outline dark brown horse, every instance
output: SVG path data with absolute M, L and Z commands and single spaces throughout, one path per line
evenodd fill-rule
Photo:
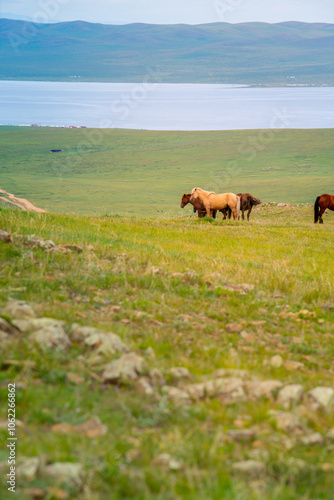
M 326 209 L 328 209 L 332 211 L 334 211 L 334 195 L 324 194 L 322 195 L 317 197 L 315 201 L 314 208 L 314 223 L 317 223 L 319 219 L 319 223 L 323 224 L 323 221 L 322 216 L 324 213 Z
M 205 208 L 201 200 L 199 199 L 194 200 L 191 202 L 190 201 L 191 195 L 192 197 L 191 193 L 187 194 L 184 194 L 182 197 L 180 207 L 183 208 L 190 202 L 194 207 L 193 209 L 196 214 L 196 210 L 198 214 L 198 218 L 202 218 L 207 215 L 206 209 Z M 216 217 L 216 210 L 214 210 L 212 215 L 215 220 Z
M 248 210 L 247 217 L 248 222 L 253 206 L 260 204 L 261 204 L 261 200 L 255 198 L 249 193 L 239 193 L 238 195 L 240 198 L 240 209 L 242 212 L 242 218 L 244 221 L 244 211 Z

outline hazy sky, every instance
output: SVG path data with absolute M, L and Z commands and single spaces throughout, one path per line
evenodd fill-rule
M 168 24 L 173 23 L 182 23 L 195 24 L 224 21 L 232 23 L 253 21 L 278 22 L 294 20 L 309 22 L 321 22 L 334 23 L 334 0 L 0 0 L 0 16 L 5 17 L 9 15 L 39 22 L 46 22 L 80 20 L 110 24 L 122 24 L 135 22 L 156 23 Z

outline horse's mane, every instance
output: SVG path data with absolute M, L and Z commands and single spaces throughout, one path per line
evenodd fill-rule
M 203 194 L 208 195 L 215 194 L 215 192 L 210 192 L 197 187 L 196 187 L 192 189 L 191 194 L 195 194 L 193 193 L 197 190 L 203 193 Z

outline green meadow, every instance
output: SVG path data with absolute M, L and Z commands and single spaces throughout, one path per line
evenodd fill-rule
M 13 236 L 0 232 L 0 398 L 6 402 L 9 383 L 16 383 L 17 455 L 17 494 L 20 500 L 44 499 L 49 500 L 331 500 L 334 496 L 334 394 L 333 390 L 334 318 L 334 213 L 326 213 L 323 226 L 313 224 L 313 202 L 318 194 L 334 192 L 332 170 L 334 130 L 285 130 L 214 132 L 151 132 L 147 131 L 1 127 L 0 188 L 45 209 L 50 213 L 31 213 L 0 205 L 0 229 Z M 217 191 L 250 192 L 265 203 L 253 209 L 250 222 L 198 219 L 189 207 L 179 209 L 181 195 L 196 186 Z M 113 333 L 144 365 L 130 378 L 107 379 L 106 368 L 121 362 L 125 352 L 109 349 Z M 51 332 L 65 335 L 67 343 L 46 345 L 47 331 L 38 337 L 37 322 L 28 315 L 61 321 Z M 8 410 L 5 403 L 0 411 L 0 438 L 6 443 Z M 8 472 L 8 449 L 0 448 L 0 470 L 4 478 Z M 31 242 L 28 235 L 53 241 L 57 247 L 47 249 Z M 90 338 L 78 335 L 80 326 L 98 328 Z M 21 321 L 11 299 L 30 312 Z M 1 498 L 14 498 L 2 485 Z M 81 474 L 68 477 L 73 465 Z M 295 395 L 287 399 L 282 398 L 288 389 Z M 68 471 L 60 475 L 59 463 Z M 63 149 L 61 153 L 50 153 L 50 149 Z M 320 388 L 320 400 L 313 391 Z
M 66 349 L 46 348 L 32 341 L 29 332 L 16 334 L 7 344 L 1 339 L 0 386 L 2 400 L 7 399 L 7 383 L 16 382 L 16 417 L 20 422 L 18 429 L 18 457 L 40 458 L 39 469 L 20 477 L 17 486 L 20 500 L 33 498 L 99 500 L 194 500 L 234 500 L 331 499 L 334 495 L 333 410 L 309 407 L 308 391 L 320 386 L 333 387 L 334 319 L 333 277 L 334 265 L 334 216 L 326 215 L 323 226 L 312 224 L 312 207 L 304 205 L 281 207 L 270 205 L 255 208 L 250 222 L 201 220 L 186 212 L 184 218 L 152 219 L 115 216 L 81 216 L 54 214 L 34 214 L 6 208 L 0 210 L 0 228 L 11 234 L 35 234 L 58 245 L 73 244 L 82 246 L 83 252 L 51 252 L 24 244 L 24 240 L 0 241 L 0 316 L 13 323 L 16 319 L 5 309 L 9 298 L 29 302 L 38 317 L 49 317 L 64 321 L 71 343 Z M 207 395 L 183 402 L 168 396 L 165 388 L 180 389 L 211 379 L 220 369 L 231 370 L 235 377 L 247 377 L 243 383 L 275 380 L 285 385 L 300 384 L 304 395 L 288 409 L 280 403 L 277 392 L 233 401 Z M 146 393 L 137 381 L 113 384 L 103 382 L 103 368 L 120 354 L 100 353 L 78 341 L 70 327 L 74 322 L 117 334 L 131 351 L 145 359 L 147 366 L 142 378 L 152 384 L 152 393 Z M 43 466 L 57 462 L 79 463 L 83 471 L 82 481 L 75 484 L 43 475 Z M 78 434 L 72 429 L 97 416 L 106 429 L 105 435 Z M 238 471 L 238 464 L 251 460 L 261 471 L 249 473 Z M 185 367 L 190 378 L 176 379 L 170 370 L 175 367 Z M 0 450 L 0 469 L 6 471 L 7 450 Z M 160 383 L 153 383 L 152 369 L 161 374 Z M 118 153 L 124 132 L 112 132 L 118 139 Z M 36 130 L 35 141 L 51 132 Z M 8 413 L 3 404 L 0 420 L 4 422 Z M 270 175 L 273 185 L 278 182 L 273 169 Z M 304 181 L 311 193 L 311 175 Z M 1 426 L 1 437 L 7 438 L 6 426 Z M 12 498 L 12 493 L 5 491 L 1 498 Z M 286 416 L 293 419 L 291 425 L 284 424 Z M 239 326 L 234 332 L 228 327 L 231 323 Z M 163 138 L 157 133 L 155 148 Z M 310 153 L 306 141 L 303 155 Z M 35 153 L 35 158 L 44 156 L 41 150 Z
M 249 192 L 267 202 L 312 203 L 317 195 L 333 191 L 334 129 L 310 130 L 285 130 L 281 129 L 244 131 L 177 132 L 142 131 L 115 129 L 72 129 L 29 127 L 0 127 L 0 187 L 17 196 L 29 199 L 34 204 L 51 212 L 90 215 L 119 215 L 167 218 L 191 212 L 187 207 L 183 212 L 179 207 L 182 194 L 197 186 L 218 192 Z M 50 149 L 62 149 L 61 153 L 50 153 Z

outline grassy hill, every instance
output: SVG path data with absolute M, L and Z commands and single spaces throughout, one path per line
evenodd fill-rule
M 334 192 L 333 177 L 334 131 L 329 129 L 317 130 L 220 131 L 212 132 L 158 132 L 127 130 L 95 129 L 68 129 L 21 127 L 0 127 L 1 143 L 0 188 L 29 200 L 37 206 L 53 212 L 102 215 L 114 214 L 156 217 L 184 216 L 190 212 L 190 208 L 179 209 L 181 195 L 196 186 L 219 192 L 249 192 L 267 202 L 313 203 L 317 195 L 327 192 Z M 50 153 L 50 149 L 62 149 L 62 153 Z
M 328 215 L 323 226 L 312 224 L 312 207 L 259 207 L 254 210 L 251 223 L 199 221 L 193 216 L 163 220 L 35 214 L 1 208 L 0 227 L 12 235 L 12 242 L 0 241 L 0 318 L 2 328 L 12 329 L 10 334 L 1 333 L 0 391 L 3 402 L 7 399 L 8 383 L 16 383 L 16 408 L 18 447 L 17 491 L 20 499 L 51 498 L 109 500 L 240 499 L 282 500 L 330 499 L 334 496 L 333 455 L 334 420 L 332 406 L 334 334 L 333 265 L 334 216 Z M 118 352 L 125 346 L 143 364 L 133 376 L 109 383 L 105 367 L 125 355 L 111 350 L 115 337 L 110 332 L 118 336 Z M 1 436 L 7 440 L 7 407 L 1 406 Z M 4 446 L 0 451 L 0 470 L 6 475 L 8 452 Z M 43 248 L 37 238 L 51 239 L 59 247 Z M 327 395 L 320 405 L 315 388 L 326 387 Z M 53 333 L 54 347 L 47 347 L 45 338 Z M 100 329 L 89 333 L 73 323 Z M 2 498 L 13 498 L 3 487 Z M 70 244 L 81 245 L 81 250 L 63 246 Z M 294 397 L 285 398 L 292 385 Z M 34 234 L 35 245 L 27 236 Z
M 284 85 L 289 83 L 322 85 L 334 83 L 334 72 L 332 63 L 334 56 L 334 24 L 288 22 L 275 24 L 259 23 L 247 23 L 239 24 L 217 23 L 198 25 L 160 25 L 134 24 L 119 26 L 86 23 L 81 21 L 51 24 L 37 24 L 21 21 L 0 19 L 0 79 L 71 80 L 75 76 L 83 80 L 123 82 L 153 81 L 166 82 L 242 83 L 249 84 Z

